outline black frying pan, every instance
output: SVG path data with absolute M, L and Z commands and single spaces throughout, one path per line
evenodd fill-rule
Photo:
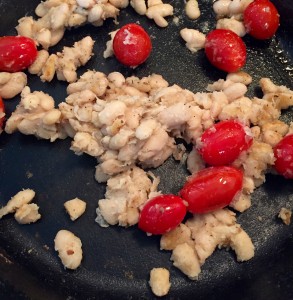
M 286 226 L 276 216 L 282 206 L 293 208 L 293 182 L 273 175 L 267 176 L 267 182 L 253 193 L 253 206 L 237 218 L 239 222 L 251 237 L 256 247 L 255 257 L 246 263 L 237 263 L 233 252 L 217 250 L 204 265 L 198 281 L 191 281 L 171 265 L 169 252 L 159 251 L 159 237 L 148 237 L 135 227 L 127 229 L 116 227 L 102 229 L 94 222 L 97 203 L 105 191 L 105 186 L 94 181 L 95 160 L 87 155 L 77 156 L 71 151 L 69 139 L 52 143 L 16 133 L 12 135 L 2 134 L 0 138 L 0 205 L 4 205 L 13 195 L 23 188 L 33 188 L 36 192 L 36 200 L 43 218 L 35 224 L 23 226 L 17 224 L 12 216 L 6 216 L 0 222 L 0 299 L 149 299 L 154 298 L 148 285 L 149 271 L 154 267 L 165 267 L 170 270 L 172 286 L 167 299 L 264 299 L 293 299 L 293 250 L 292 225 Z M 164 29 L 157 28 L 153 22 L 137 15 L 129 7 L 119 15 L 119 26 L 138 19 L 153 37 L 153 51 L 148 61 L 133 71 L 118 64 L 114 57 L 106 60 L 102 58 L 109 32 L 118 27 L 111 21 L 107 21 L 104 27 L 97 28 L 88 26 L 68 31 L 61 43 L 50 50 L 55 52 L 89 34 L 95 39 L 95 55 L 85 68 L 79 70 L 80 75 L 87 69 L 94 69 L 105 72 L 118 71 L 128 76 L 134 74 L 140 77 L 155 73 L 162 74 L 171 84 L 175 83 L 194 91 L 203 91 L 207 84 L 226 76 L 209 64 L 202 51 L 192 54 L 186 49 L 178 31 L 185 27 L 196 27 L 206 33 L 215 27 L 215 20 L 211 8 L 212 1 L 202 0 L 200 4 L 202 17 L 196 21 L 189 21 L 183 14 L 183 1 L 169 1 L 175 6 L 175 15 L 181 16 L 179 26 L 175 25 L 170 17 L 168 27 Z M 261 95 L 257 83 L 261 77 L 270 77 L 276 83 L 293 88 L 291 63 L 293 55 L 292 36 L 292 0 L 276 1 L 276 5 L 280 8 L 282 25 L 276 37 L 269 41 L 256 41 L 247 36 L 244 39 L 248 48 L 248 59 L 244 70 L 253 76 L 254 82 L 250 87 L 249 94 Z M 82 239 L 84 255 L 81 267 L 75 271 L 65 271 L 55 251 L 53 242 L 56 232 L 61 229 L 71 230 Z M 26 14 L 32 15 L 39 0 L 1 0 L 0 5 L 0 35 L 14 35 L 18 19 Z M 185 178 L 186 172 L 170 158 L 166 164 L 154 171 L 162 178 L 160 189 L 167 193 L 177 193 Z M 41 83 L 37 76 L 29 76 L 29 86 L 34 90 L 43 90 L 53 96 L 57 102 L 64 101 L 66 84 L 62 82 Z M 87 212 L 75 222 L 70 221 L 63 208 L 64 201 L 77 197 L 87 201 Z M 12 112 L 19 101 L 18 97 L 6 102 L 8 116 Z M 284 112 L 284 120 L 293 120 L 292 109 Z

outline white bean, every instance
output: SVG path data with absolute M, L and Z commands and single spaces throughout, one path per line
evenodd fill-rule
M 47 50 L 41 49 L 43 50 L 38 51 L 37 57 L 35 61 L 30 65 L 28 69 L 29 73 L 34 74 L 40 74 L 42 69 L 46 62 L 49 57 L 49 54 Z
M 241 83 L 233 83 L 233 84 L 224 89 L 223 91 L 226 95 L 229 102 L 231 102 L 243 96 L 244 96 L 247 91 L 247 86 Z
M 59 252 L 59 256 L 65 268 L 71 269 L 75 269 L 81 264 L 82 256 L 82 244 L 80 239 L 71 232 L 66 230 L 59 230 L 54 240 L 55 246 L 55 250 Z
M 10 99 L 14 97 L 20 93 L 26 85 L 27 83 L 27 76 L 25 73 L 21 72 L 15 72 L 17 73 L 12 73 L 8 81 L 4 85 L 0 84 L 0 96 L 5 99 Z M 5 75 L 2 75 L 6 78 L 2 78 L 3 81 L 9 78 Z
M 216 28 L 219 29 L 226 29 L 230 30 L 234 32 L 239 36 L 242 37 L 246 34 L 246 30 L 244 25 L 243 22 L 237 20 L 232 18 L 221 18 L 223 19 L 219 19 L 217 22 Z
M 119 8 L 119 9 L 127 7 L 129 3 L 129 0 L 109 0 L 109 2 L 117 8 Z
M 185 28 L 180 31 L 181 38 L 182 37 L 186 43 L 186 47 L 192 52 L 194 53 L 203 48 L 204 48 L 206 37 L 205 35 L 197 30 Z
M 168 26 L 168 22 L 166 21 L 164 17 L 171 16 L 173 15 L 173 6 L 172 6 L 169 4 L 159 4 L 150 7 L 147 9 L 146 16 L 151 19 L 154 19 L 155 23 L 160 27 L 164 27 Z
M 97 4 L 98 5 L 94 5 L 89 11 L 88 16 L 88 21 L 91 23 L 101 20 L 103 15 L 103 9 L 101 5 Z
M 198 5 L 198 1 L 196 0 L 190 0 L 188 1 L 187 2 L 185 8 L 186 15 L 191 19 L 194 20 L 198 18 L 199 18 L 200 14 L 199 6 Z
M 113 72 L 108 75 L 108 80 L 116 86 L 114 87 L 122 87 L 125 82 L 126 81 L 124 76 L 121 73 L 117 72 Z
M 77 4 L 81 7 L 84 8 L 88 8 L 94 5 L 95 1 L 93 0 L 76 0 Z
M 201 270 L 199 260 L 196 254 L 194 249 L 189 245 L 186 243 L 182 243 L 184 244 L 177 245 L 173 251 L 172 253 L 171 260 L 172 260 L 174 265 L 178 268 L 191 279 L 193 280 L 197 279 L 198 276 Z
M 22 205 L 19 209 L 18 208 L 14 216 L 16 220 L 19 224 L 27 224 L 34 223 L 41 218 L 41 216 L 38 211 L 39 209 L 39 207 L 34 203 L 29 203 L 31 204 L 26 204 Z
M 228 73 L 226 77 L 226 80 L 231 80 L 229 81 L 244 83 L 242 84 L 249 85 L 252 81 L 252 77 L 247 73 L 243 71 L 239 71 L 239 72 L 232 73 Z
M 23 105 L 24 109 L 29 111 L 34 109 L 37 108 L 40 102 L 40 98 L 33 94 L 29 94 L 31 95 L 28 95 L 21 100 L 21 104 Z
M 220 16 L 225 16 L 229 15 L 229 6 L 231 2 L 231 0 L 219 0 L 213 3 L 213 9 L 215 13 L 216 14 Z
M 153 119 L 149 119 L 142 122 L 137 128 L 135 132 L 135 137 L 139 139 L 140 140 L 144 140 L 149 138 L 152 134 L 155 129 L 158 125 L 157 121 Z
M 229 5 L 229 14 L 231 15 L 235 15 L 242 14 L 247 6 L 252 2 L 254 1 L 252 0 L 232 0 L 230 4 Z
M 104 124 L 109 125 L 113 124 L 113 122 L 117 117 L 122 116 L 125 114 L 126 106 L 122 101 L 114 101 L 106 104 L 104 109 L 99 113 L 99 118 L 101 123 Z
M 168 270 L 164 268 L 153 268 L 150 273 L 150 278 L 149 283 L 153 293 L 157 296 L 161 297 L 162 296 L 167 295 L 171 286 L 170 279 L 170 274 Z
M 50 111 L 44 116 L 43 121 L 43 123 L 46 125 L 52 125 L 59 122 L 61 116 L 61 112 L 57 109 L 54 109 Z
M 139 15 L 145 15 L 147 11 L 147 9 L 146 5 L 145 0 L 131 0 L 130 3 L 130 4 Z
M 0 219 L 4 216 L 9 213 L 13 213 L 14 212 L 19 208 L 25 204 L 27 204 L 31 202 L 35 195 L 35 193 L 33 190 L 29 189 L 26 189 L 19 192 L 10 199 L 5 206 L 0 209 Z
M 64 204 L 64 206 L 66 210 L 69 215 L 71 220 L 74 221 L 77 219 L 85 212 L 86 208 L 86 202 L 78 198 L 74 198 L 74 199 L 66 201 Z

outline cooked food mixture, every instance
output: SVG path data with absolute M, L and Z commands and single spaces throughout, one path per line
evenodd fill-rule
M 291 221 L 292 211 L 290 209 L 283 207 L 282 207 L 278 215 L 278 217 L 285 223 L 283 224 L 290 225 Z
M 6 72 L 0 72 L 0 96 L 4 99 L 10 99 L 21 93 L 23 89 L 27 84 L 27 76 L 25 73 L 21 72 L 10 73 Z
M 251 206 L 251 193 L 264 182 L 267 173 L 276 172 L 287 178 L 293 178 L 293 125 L 280 121 L 281 111 L 293 105 L 293 91 L 285 86 L 276 85 L 270 78 L 264 77 L 259 80 L 262 96 L 247 97 L 247 90 L 253 79 L 249 74 L 240 70 L 246 63 L 246 47 L 241 38 L 246 33 L 260 39 L 267 39 L 273 36 L 279 24 L 278 16 L 267 0 L 216 0 L 212 7 L 217 16 L 217 29 L 206 35 L 195 29 L 184 28 L 178 33 L 184 40 L 188 49 L 194 53 L 203 49 L 212 65 L 227 72 L 227 77 L 208 84 L 205 91 L 192 92 L 176 84 L 169 85 L 163 74 L 151 74 L 141 78 L 134 76 L 127 77 L 116 71 L 107 74 L 94 70 L 87 70 L 79 77 L 76 69 L 86 65 L 93 55 L 94 40 L 88 36 L 55 54 L 47 50 L 62 39 L 66 29 L 90 23 L 100 27 L 108 17 L 116 20 L 120 10 L 130 4 L 139 15 L 145 15 L 162 28 L 168 25 L 167 18 L 173 15 L 173 7 L 160 1 L 140 1 L 48 0 L 40 3 L 36 10 L 37 20 L 29 16 L 23 17 L 16 28 L 19 35 L 25 36 L 25 58 L 17 60 L 0 68 L 0 97 L 8 99 L 20 94 L 20 102 L 4 124 L 5 112 L 3 102 L 0 98 L 0 125 L 8 135 L 16 131 L 53 142 L 59 139 L 72 138 L 71 149 L 77 155 L 86 154 L 95 158 L 97 162 L 95 177 L 98 183 L 106 183 L 106 192 L 104 198 L 98 201 L 96 222 L 102 227 L 117 225 L 125 227 L 136 225 L 148 235 L 161 235 L 160 248 L 172 252 L 170 258 L 174 265 L 192 280 L 197 279 L 206 260 L 218 248 L 234 249 L 238 262 L 250 260 L 257 250 L 247 232 L 237 222 L 235 211 L 243 212 Z M 107 43 L 104 58 L 114 55 L 120 63 L 133 68 L 145 62 L 153 49 L 150 36 L 140 25 L 132 23 L 110 33 L 111 40 Z M 182 188 L 174 196 L 158 189 L 160 178 L 148 169 L 160 167 L 171 156 L 185 165 L 190 174 Z M 15 213 L 15 218 L 21 225 L 36 222 L 41 216 L 38 212 L 39 207 L 31 202 L 35 194 L 33 190 L 28 189 L 17 193 L 0 211 L 0 218 L 10 213 Z M 67 230 L 60 230 L 55 237 L 55 248 L 65 268 L 76 269 L 82 262 L 82 240 Z M 44 91 L 31 91 L 27 81 L 27 75 L 21 71 L 26 69 L 32 75 L 38 75 L 43 82 L 51 82 L 56 75 L 58 80 L 67 82 L 67 97 L 60 104 Z M 156 296 L 165 296 L 171 287 L 169 271 L 163 268 L 153 268 L 150 273 L 149 285 Z M 86 201 L 77 198 L 64 202 L 64 207 L 72 222 L 82 216 L 86 208 Z M 252 13 L 260 8 L 270 12 L 269 28 L 259 28 Z M 198 1 L 186 1 L 185 10 L 187 17 L 194 20 L 200 17 Z M 290 224 L 291 211 L 285 208 L 278 214 L 285 224 Z M 19 46 L 19 37 L 9 37 L 9 41 L 0 39 L 0 44 Z M 6 59 L 12 58 L 9 50 Z M 191 151 L 187 150 L 187 145 L 191 145 Z
M 276 86 L 267 78 L 261 79 L 260 83 L 264 94 L 263 99 L 256 98 L 250 99 L 245 96 L 247 85 L 251 80 L 248 74 L 242 72 L 228 75 L 226 79 L 207 85 L 208 92 L 193 93 L 176 85 L 169 86 L 162 76 L 154 74 L 140 79 L 134 76 L 126 78 L 120 73 L 115 72 L 108 75 L 94 71 L 87 71 L 75 82 L 68 85 L 68 98 L 55 109 L 53 99 L 46 94 L 39 92 L 30 93 L 28 86 L 22 93 L 22 99 L 16 110 L 6 122 L 6 132 L 10 133 L 18 129 L 25 134 L 33 134 L 40 138 L 46 138 L 52 140 L 69 136 L 73 139 L 71 149 L 77 154 L 86 153 L 97 158 L 96 176 L 97 182 L 107 182 L 106 198 L 99 201 L 96 221 L 103 227 L 118 224 L 125 227 L 144 222 L 142 218 L 148 218 L 148 213 L 143 213 L 148 204 L 163 193 L 157 189 L 160 179 L 140 168 L 158 167 L 172 154 L 176 157 L 177 149 L 175 139 L 179 137 L 195 145 L 189 154 L 188 167 L 196 176 L 192 176 L 179 194 L 188 204 L 187 209 L 195 215 L 181 225 L 186 212 L 184 208 L 181 218 L 177 221 L 179 207 L 175 208 L 174 216 L 171 221 L 158 216 L 158 220 L 163 220 L 161 225 L 153 223 L 154 231 L 142 225 L 138 226 L 149 233 L 162 234 L 161 249 L 174 251 L 171 257 L 175 266 L 192 279 L 197 278 L 201 266 L 217 247 L 229 247 L 235 250 L 238 261 L 245 261 L 254 256 L 254 247 L 250 238 L 236 221 L 235 214 L 228 209 L 222 209 L 227 205 L 241 212 L 249 208 L 251 204 L 250 196 L 254 189 L 264 182 L 265 174 L 275 161 L 273 148 L 289 131 L 289 126 L 278 119 L 281 114 L 281 109 L 291 105 L 293 92 L 286 88 Z M 236 148 L 232 153 L 225 151 L 226 157 L 208 153 L 216 149 L 218 137 L 234 130 L 238 138 L 243 133 L 242 141 L 233 140 L 226 142 L 231 152 L 231 142 Z M 204 187 L 203 194 L 193 195 L 191 190 L 197 190 L 196 185 L 199 180 Z M 231 167 L 211 167 L 203 170 L 206 161 L 213 165 L 231 165 Z M 229 190 L 230 186 L 220 186 L 220 182 L 223 178 L 236 188 Z M 202 171 L 208 172 L 212 175 L 200 175 Z M 163 197 L 163 204 L 167 205 L 167 200 Z M 160 232 L 159 226 L 166 227 Z
M 41 217 L 42 216 L 38 213 L 39 208 L 36 204 L 32 203 L 31 202 L 35 196 L 35 192 L 34 191 L 30 189 L 26 189 L 19 192 L 10 199 L 5 206 L 0 209 L 0 219 L 4 216 L 10 213 L 15 213 L 15 218 L 18 223 L 23 224 L 28 224 L 33 223 L 40 219 Z
M 71 269 L 75 269 L 81 264 L 82 256 L 83 256 L 82 245 L 81 240 L 71 232 L 67 230 L 60 230 L 56 235 L 54 240 L 55 246 L 55 250 L 58 251 L 59 256 L 65 268 Z
M 74 199 L 66 201 L 64 204 L 64 206 L 66 210 L 69 215 L 71 220 L 74 221 L 77 219 L 85 212 L 86 208 L 86 202 L 78 198 L 74 198 Z
M 164 296 L 168 294 L 171 284 L 169 280 L 170 276 L 169 272 L 167 269 L 163 268 L 153 268 L 150 273 L 150 278 L 149 283 L 153 292 L 156 296 Z

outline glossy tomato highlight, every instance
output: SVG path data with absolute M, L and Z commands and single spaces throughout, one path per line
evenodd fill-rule
M 242 190 L 243 174 L 240 170 L 233 167 L 225 166 L 219 166 L 217 167 L 210 167 L 202 170 L 191 176 L 181 190 L 179 194 L 188 204 L 187 210 L 193 213 L 206 213 L 223 208 L 231 203 L 236 194 Z
M 243 14 L 243 21 L 246 29 L 248 33 L 252 36 L 257 39 L 263 40 L 272 38 L 276 32 L 279 26 L 279 14 L 276 8 L 273 3 L 268 0 L 255 0 L 247 6 Z
M 127 66 L 135 67 L 141 64 L 146 61 L 150 54 L 152 49 L 152 45 L 150 37 L 146 31 L 140 26 L 133 23 L 122 26 L 115 35 L 113 42 L 113 48 L 114 54 L 119 62 Z
M 232 163 L 236 159 L 238 158 L 242 151 L 247 150 L 251 146 L 252 142 L 252 136 L 248 135 L 243 125 L 236 121 L 232 120 L 225 121 L 221 121 L 216 124 L 205 131 L 202 135 L 200 144 L 198 150 L 202 157 L 205 162 L 210 165 L 213 166 L 227 165 Z
M 293 179 L 293 134 L 292 134 L 285 136 L 274 148 L 274 155 L 276 159 L 275 162 L 274 166 L 277 172 L 282 175 L 286 178 L 291 179 Z
M 0 71 L 9 72 L 16 72 L 21 71 L 25 69 L 31 65 L 35 60 L 37 56 L 37 50 L 35 42 L 31 39 L 27 37 L 21 36 L 5 36 L 0 38 Z
M 138 225 L 140 229 L 148 233 L 157 235 L 159 234 L 163 234 L 173 229 L 179 225 L 185 217 L 186 211 L 186 207 L 184 203 L 182 198 L 171 194 L 158 196 L 148 201 L 143 208 L 140 214 Z
M 227 72 L 236 72 L 244 66 L 246 62 L 246 46 L 242 40 L 237 34 L 230 30 L 222 29 L 217 29 L 210 32 L 206 37 L 205 48 L 205 52 L 207 57 L 211 64 L 220 69 Z

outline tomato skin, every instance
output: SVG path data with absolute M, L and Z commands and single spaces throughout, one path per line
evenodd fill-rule
M 37 56 L 37 50 L 35 42 L 31 39 L 27 37 L 21 36 L 5 36 L 0 38 L 0 71 L 9 72 L 17 72 L 25 69 L 33 63 Z
M 230 204 L 236 194 L 242 189 L 243 173 L 239 170 L 233 167 L 225 166 L 219 166 L 215 167 L 210 167 L 202 170 L 191 176 L 181 190 L 179 194 L 188 204 L 187 210 L 193 213 L 207 213 L 224 207 Z
M 289 179 L 293 179 L 293 134 L 292 134 L 285 136 L 274 148 L 274 154 L 275 158 L 276 158 L 274 167 L 278 173 Z
M 5 109 L 4 104 L 2 97 L 0 97 L 0 115 L 1 116 L 2 113 L 5 113 Z M 0 117 L 0 128 L 0 132 L 1 132 L 1 128 L 3 128 L 3 124 L 4 124 L 5 117 L 1 117 L 3 118 Z
M 186 214 L 186 207 L 182 199 L 175 195 L 169 194 L 164 195 L 160 195 L 148 201 L 143 208 L 140 214 L 138 225 L 140 229 L 148 233 L 156 235 L 163 234 L 173 229 L 181 223 L 184 218 Z
M 205 48 L 205 52 L 207 57 L 211 64 L 220 69 L 227 72 L 236 72 L 245 65 L 246 61 L 246 46 L 242 40 L 237 34 L 230 30 L 222 29 L 215 29 L 209 33 L 206 37 Z
M 277 10 L 273 3 L 268 0 L 255 0 L 247 6 L 243 14 L 243 19 L 245 27 L 248 33 L 252 36 L 257 39 L 263 40 L 272 38 L 276 32 L 279 26 L 279 15 Z
M 222 121 L 216 124 L 204 132 L 201 137 L 201 142 L 198 148 L 199 153 L 201 154 L 204 161 L 208 164 L 212 166 L 216 166 L 225 165 L 231 164 L 234 160 L 238 158 L 241 152 L 248 149 L 252 143 L 252 137 L 248 135 L 245 131 L 244 126 L 238 122 L 233 120 L 229 120 L 225 121 Z
M 116 57 L 118 61 L 127 66 L 134 67 L 139 65 L 146 61 L 150 54 L 152 49 L 152 45 L 150 37 L 146 31 L 140 26 L 134 23 L 130 23 L 120 28 L 116 34 L 113 40 L 113 50 Z

